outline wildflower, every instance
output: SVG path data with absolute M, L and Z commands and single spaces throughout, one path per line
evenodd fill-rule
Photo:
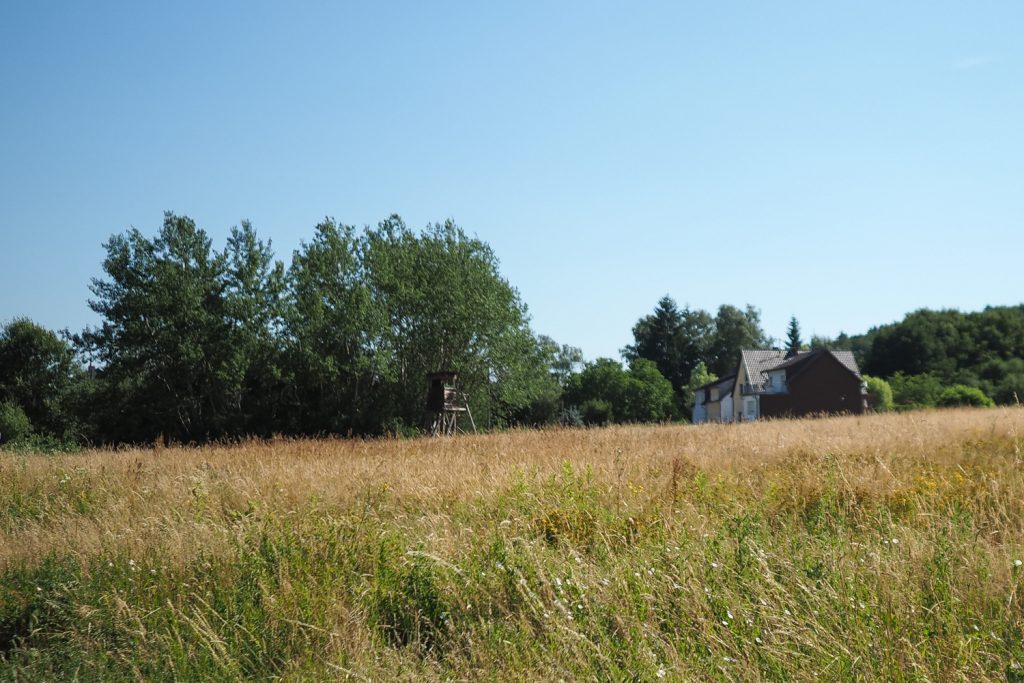
M 562 585 L 562 581 L 558 576 L 557 578 L 556 576 L 555 581 L 556 586 L 561 587 Z
M 791 616 L 791 612 L 787 609 L 784 609 L 784 614 L 787 616 Z
M 729 622 L 726 620 L 722 620 L 722 625 L 727 627 L 729 626 Z
M 898 545 L 899 544 L 899 540 L 897 538 L 893 538 L 890 542 L 894 545 Z
M 37 592 L 42 592 L 42 588 L 37 586 L 36 588 Z
M 1021 559 L 1015 559 L 1013 563 L 1014 568 L 1015 567 L 1021 567 L 1024 562 L 1023 563 Z
M 858 605 L 860 609 L 865 609 L 866 607 L 865 603 L 861 602 L 859 602 Z
M 659 668 L 656 672 L 656 677 L 660 679 L 665 677 L 666 675 L 666 670 L 663 668 Z
M 764 644 L 763 643 L 762 639 L 758 636 L 755 637 L 755 642 L 760 645 L 760 644 Z
M 731 611 L 727 610 L 727 615 L 728 619 L 734 619 L 734 617 Z
M 719 566 L 717 562 L 711 562 L 711 567 L 717 569 Z

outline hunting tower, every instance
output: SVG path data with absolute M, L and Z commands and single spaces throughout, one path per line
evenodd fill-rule
M 458 422 L 460 415 L 467 415 L 474 432 L 476 431 L 475 424 L 464 393 L 457 392 L 457 373 L 448 370 L 427 374 L 428 385 L 426 409 L 427 409 L 427 421 L 430 426 L 430 433 L 434 436 L 442 436 L 453 435 L 459 431 Z

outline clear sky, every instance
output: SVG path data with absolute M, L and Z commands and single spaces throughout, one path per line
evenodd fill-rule
M 537 331 L 582 348 L 588 357 L 613 356 L 631 340 L 631 325 L 668 292 L 681 304 L 713 310 L 723 303 L 760 307 L 767 333 L 782 338 L 790 314 L 810 333 L 860 332 L 921 307 L 973 308 L 1024 301 L 1024 2 L 836 1 L 835 2 L 517 2 L 511 3 L 261 2 L 4 2 L 0 9 L 0 321 L 24 314 L 49 327 L 78 329 L 97 320 L 87 307 L 89 278 L 100 275 L 104 239 L 133 226 L 154 235 L 166 209 L 191 216 L 221 245 L 229 228 L 247 217 L 285 260 L 324 215 L 361 226 L 398 212 L 413 228 L 450 218 L 495 247 L 505 276 L 521 291 Z

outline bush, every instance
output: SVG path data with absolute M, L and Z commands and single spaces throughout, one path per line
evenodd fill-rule
M 979 389 L 959 384 L 944 389 L 937 400 L 937 405 L 941 407 L 970 406 L 980 406 L 989 407 L 994 406 L 994 401 Z
M 592 399 L 587 401 L 581 406 L 580 411 L 582 414 L 584 423 L 588 425 L 605 425 L 613 420 L 613 412 L 611 402 L 600 399 Z
M 561 412 L 560 419 L 561 425 L 567 427 L 583 427 L 585 423 L 582 412 L 576 406 L 570 406 Z
M 910 407 L 935 407 L 944 387 L 938 377 L 928 373 L 918 375 L 908 376 L 901 373 L 897 373 L 888 380 L 894 395 L 894 401 L 897 406 Z
M 24 410 L 16 402 L 0 403 L 0 443 L 14 442 L 27 437 L 32 433 L 32 425 Z
M 880 412 L 891 411 L 894 406 L 893 390 L 887 381 L 880 378 L 864 375 L 863 378 L 866 385 L 868 397 L 868 404 L 872 409 Z

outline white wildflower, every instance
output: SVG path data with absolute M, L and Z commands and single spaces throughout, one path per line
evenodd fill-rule
M 665 677 L 666 675 L 666 670 L 663 668 L 659 668 L 656 672 L 656 676 L 660 679 Z
M 763 644 L 763 643 L 762 639 L 758 636 L 755 637 L 755 642 L 758 644 Z
M 899 544 L 899 540 L 897 538 L 893 538 L 890 542 L 894 545 L 898 545 Z
M 1015 559 L 1013 562 L 1013 566 L 1016 567 L 1021 567 L 1024 562 L 1023 563 L 1021 559 Z

